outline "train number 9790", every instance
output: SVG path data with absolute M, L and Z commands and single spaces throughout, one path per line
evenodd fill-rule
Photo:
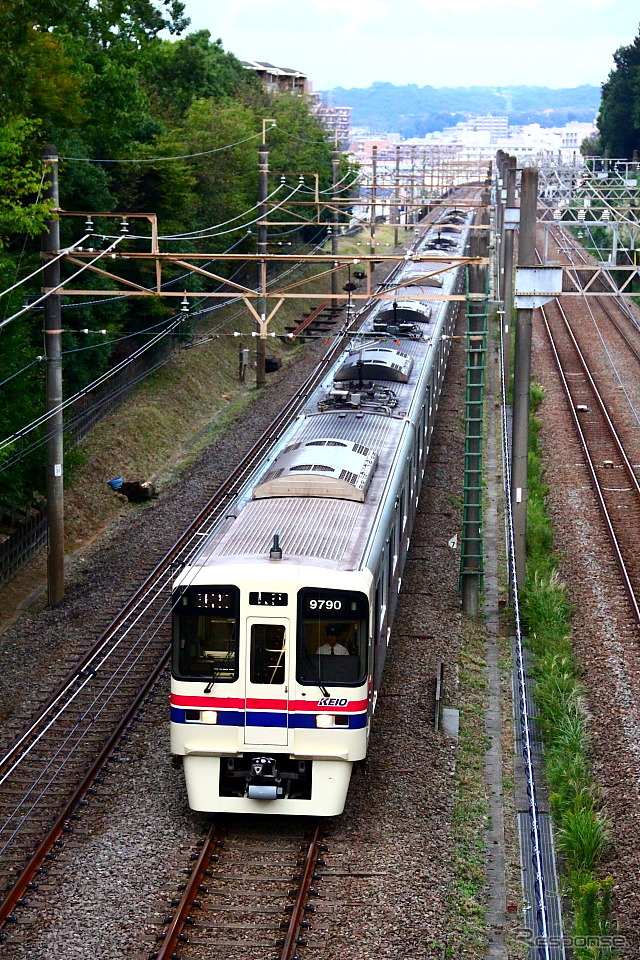
M 342 609 L 342 600 L 324 599 L 309 599 L 308 604 L 310 610 L 331 610 L 338 611 Z

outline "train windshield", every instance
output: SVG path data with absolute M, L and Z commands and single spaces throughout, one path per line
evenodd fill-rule
M 237 586 L 226 586 L 189 587 L 179 590 L 174 599 L 173 632 L 173 671 L 176 678 L 205 680 L 211 682 L 232 682 L 238 678 L 238 631 L 240 596 Z
M 303 684 L 353 686 L 363 683 L 367 675 L 368 621 L 369 614 L 367 598 L 364 594 L 346 591 L 305 588 L 298 593 L 298 623 L 297 680 Z

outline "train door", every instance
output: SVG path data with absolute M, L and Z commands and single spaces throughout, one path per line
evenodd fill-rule
M 245 674 L 245 746 L 261 745 L 288 746 L 288 693 L 289 685 L 288 672 L 291 647 L 290 638 L 290 626 L 288 618 L 280 617 L 274 619 L 252 618 L 247 619 L 247 634 Z

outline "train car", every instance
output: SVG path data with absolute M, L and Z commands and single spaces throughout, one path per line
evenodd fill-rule
M 365 756 L 448 355 L 454 312 L 450 301 L 432 299 L 434 294 L 460 291 L 463 271 L 448 269 L 447 256 L 464 254 L 471 218 L 444 208 L 437 224 L 420 241 L 443 260 L 441 265 L 406 262 L 394 281 L 396 300 L 375 301 L 364 323 L 262 465 L 257 468 L 225 516 L 174 582 L 171 711 L 171 751 L 183 758 L 189 805 L 199 811 L 332 816 L 343 811 L 353 764 Z M 458 230 L 444 233 L 444 224 L 455 224 Z

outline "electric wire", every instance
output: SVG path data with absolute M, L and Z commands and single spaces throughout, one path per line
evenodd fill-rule
M 55 414 L 65 410 L 79 399 L 95 389 L 114 376 L 169 334 L 176 331 L 185 318 L 181 315 L 170 319 L 166 328 L 153 336 L 151 340 L 115 366 L 102 374 L 92 382 L 61 403 L 0 442 L 0 452 L 6 449 L 40 427 Z M 45 442 L 43 438 L 7 457 L 0 462 L 0 473 Z M 301 269 L 304 263 L 294 264 L 268 282 L 268 287 L 280 281 L 295 271 Z M 243 311 L 241 311 L 224 321 L 217 329 L 222 329 Z M 241 300 L 241 296 L 225 301 L 222 307 Z M 103 342 L 77 350 L 89 349 L 104 346 Z M 318 250 L 325 242 L 324 240 L 313 249 Z M 212 312 L 211 307 L 201 313 Z M 167 362 L 171 358 L 170 354 L 163 362 Z M 206 293 L 202 299 L 206 300 Z M 201 314 L 190 314 L 194 316 Z
M 227 230 L 209 233 L 205 233 L 197 237 L 191 238 L 187 237 L 186 239 L 204 239 L 227 235 L 255 224 L 259 222 L 262 217 L 259 216 L 254 219 L 238 225 Z M 279 209 L 289 201 L 299 190 L 301 186 L 297 185 L 289 195 L 272 208 L 271 213 Z M 141 235 L 127 234 L 127 238 L 134 239 L 148 240 L 149 238 Z M 113 235 L 98 234 L 101 238 L 109 240 L 113 239 Z M 183 237 L 176 237 L 176 243 L 185 238 Z M 171 237 L 163 237 L 159 239 L 171 240 Z
M 72 309 L 85 306 L 100 305 L 117 301 L 131 299 L 130 295 L 123 294 L 118 296 L 97 300 L 69 303 L 61 305 L 62 309 Z M 193 271 L 189 271 L 180 276 L 164 282 L 161 286 L 161 290 L 193 275 Z M 242 237 L 237 240 L 229 247 L 222 252 L 222 254 L 229 253 L 244 241 L 245 237 Z M 215 258 L 210 261 L 206 261 L 205 266 L 209 266 L 210 264 L 214 263 L 217 258 Z M 238 268 L 229 279 L 233 278 L 241 268 Z
M 42 362 L 45 358 L 42 356 L 38 356 L 31 362 L 12 374 L 2 381 L 0 381 L 0 387 L 2 387 L 16 377 L 25 372 L 37 363 Z
M 27 306 L 0 322 L 0 329 L 13 320 L 18 318 L 26 312 L 32 309 L 52 295 L 63 289 L 65 285 L 69 283 L 81 274 L 92 265 L 112 251 L 125 237 L 118 237 L 108 248 L 101 252 L 94 258 L 86 263 L 73 275 L 63 281 L 52 290 L 44 294 Z
M 4 296 L 34 277 L 40 273 L 53 263 L 59 260 L 74 250 L 87 239 L 92 235 L 87 234 L 73 244 L 58 253 L 56 256 L 49 259 L 42 265 L 31 273 L 15 283 L 10 287 L 0 292 L 0 297 Z M 0 326 L 4 325 L 4 320 Z
M 103 159 L 60 156 L 59 160 L 69 161 L 95 163 L 143 163 L 166 162 L 178 160 L 190 159 L 213 154 L 220 152 L 251 141 L 263 135 L 259 132 L 246 138 L 206 151 L 183 155 L 169 157 L 114 159 Z M 265 129 L 273 129 L 277 124 L 273 124 Z
M 160 240 L 197 239 L 199 235 L 211 230 L 227 225 L 246 216 L 250 212 L 258 208 L 265 201 L 261 201 L 241 213 L 224 222 L 196 230 L 174 235 L 166 235 L 157 237 Z M 267 201 L 277 194 L 286 184 L 281 182 L 264 200 Z
M 54 415 L 64 410 L 78 399 L 108 380 L 144 352 L 169 333 L 173 332 L 184 319 L 180 315 L 173 323 L 155 336 L 153 340 L 141 347 L 127 358 L 108 370 L 82 389 L 53 408 L 35 419 L 29 424 L 5 439 L 0 441 L 0 452 L 41 426 Z M 4 460 L 0 465 L 0 471 L 5 468 Z

